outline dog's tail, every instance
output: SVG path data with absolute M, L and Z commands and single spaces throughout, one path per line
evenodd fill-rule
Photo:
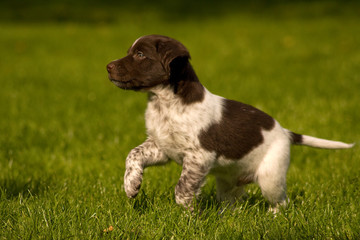
M 351 148 L 356 144 L 354 143 L 350 144 L 338 141 L 327 140 L 305 135 L 298 134 L 293 132 L 289 131 L 289 136 L 292 144 L 303 145 L 309 146 L 312 147 L 328 149 L 342 149 Z

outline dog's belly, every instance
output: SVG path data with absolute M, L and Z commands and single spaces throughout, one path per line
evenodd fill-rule
M 213 167 L 210 172 L 210 174 L 216 177 L 227 181 L 239 186 L 255 182 L 256 180 L 256 172 L 260 163 L 263 159 L 266 154 L 267 146 L 260 146 L 254 149 L 248 154 L 242 158 L 236 160 L 230 159 L 220 156 L 215 160 Z

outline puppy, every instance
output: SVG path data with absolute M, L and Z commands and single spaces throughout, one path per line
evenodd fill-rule
M 281 127 L 279 123 L 267 114 L 249 105 L 220 97 L 209 92 L 199 81 L 189 61 L 190 57 L 188 50 L 179 42 L 169 37 L 157 35 L 142 36 L 135 41 L 128 51 L 128 55 L 121 59 L 113 61 L 107 65 L 109 79 L 117 86 L 122 89 L 139 91 L 148 93 L 148 103 L 145 115 L 147 132 L 148 137 L 144 143 L 131 150 L 126 160 L 126 169 L 124 179 L 125 192 L 129 198 L 133 198 L 138 194 L 143 176 L 144 168 L 152 165 L 165 164 L 171 159 L 183 166 L 180 178 L 175 188 L 175 198 L 177 203 L 192 210 L 192 199 L 198 195 L 208 173 L 216 177 L 217 200 L 233 203 L 244 194 L 243 186 L 256 182 L 260 187 L 263 195 L 270 203 L 275 212 L 279 206 L 286 205 L 286 175 L 288 170 L 291 144 L 297 144 L 330 149 L 351 148 L 353 144 L 321 139 L 309 136 L 297 134 Z

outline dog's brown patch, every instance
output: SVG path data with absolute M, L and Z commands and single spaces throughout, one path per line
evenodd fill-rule
M 275 123 L 273 118 L 261 111 L 249 105 L 234 101 L 225 99 L 224 102 L 222 120 L 218 123 L 213 124 L 207 129 L 202 131 L 199 135 L 201 146 L 210 151 L 215 151 L 218 156 L 223 156 L 227 158 L 236 160 L 241 158 L 263 142 L 264 138 L 261 132 L 262 129 L 266 130 L 270 130 L 274 127 Z

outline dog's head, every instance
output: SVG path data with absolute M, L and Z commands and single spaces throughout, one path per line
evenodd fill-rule
M 128 54 L 124 58 L 110 62 L 107 67 L 109 78 L 115 85 L 123 89 L 140 90 L 147 90 L 160 84 L 171 84 L 171 76 L 174 75 L 178 76 L 181 71 L 180 69 L 189 65 L 188 60 L 190 57 L 188 50 L 179 42 L 171 38 L 159 35 L 150 35 L 141 37 L 135 41 L 128 51 Z

